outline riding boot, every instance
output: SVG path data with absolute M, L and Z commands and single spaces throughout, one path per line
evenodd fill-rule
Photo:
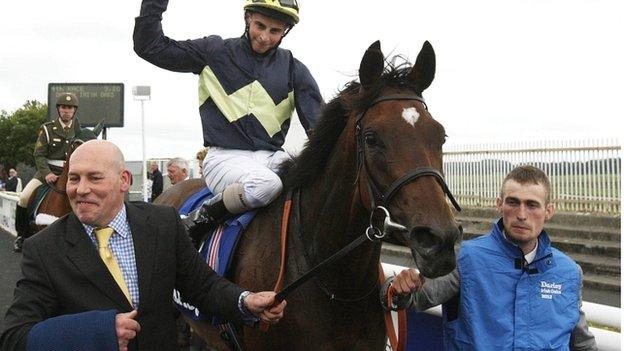
M 212 198 L 206 200 L 198 210 L 193 212 L 194 216 L 193 220 L 196 223 L 215 223 L 219 224 L 232 217 L 234 214 L 229 211 L 225 205 L 223 197 L 223 193 L 219 193 Z
M 29 223 L 28 209 L 18 205 L 16 208 L 16 213 L 15 228 L 17 233 L 17 237 L 14 242 L 13 251 L 17 253 L 22 251 L 23 240 L 29 236 Z
M 182 219 L 182 222 L 187 232 L 196 246 L 199 247 L 200 242 L 207 230 L 209 228 L 222 223 L 234 215 L 226 207 L 223 200 L 223 193 L 219 193 L 204 202 L 201 207 L 190 213 L 186 218 Z

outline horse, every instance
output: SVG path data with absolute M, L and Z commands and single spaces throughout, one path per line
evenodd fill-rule
M 429 278 L 445 275 L 455 268 L 454 245 L 461 241 L 461 228 L 455 220 L 445 195 L 454 201 L 442 177 L 442 147 L 446 137 L 444 127 L 431 116 L 421 94 L 432 82 L 435 70 L 435 54 L 430 43 L 425 41 L 413 67 L 408 62 L 398 65 L 385 60 L 378 40 L 366 50 L 359 68 L 359 82 L 351 81 L 325 107 L 301 154 L 283 165 L 282 178 L 284 190 L 279 199 L 259 210 L 254 220 L 240 238 L 227 278 L 250 291 L 273 290 L 280 271 L 280 244 L 279 231 L 286 196 L 292 196 L 292 215 L 289 220 L 284 284 L 290 283 L 372 227 L 380 204 L 398 225 L 393 237 L 410 248 L 421 274 Z M 255 328 L 242 328 L 244 348 L 251 350 L 384 350 L 386 340 L 383 313 L 379 298 L 380 241 L 367 241 L 291 293 L 282 321 L 265 332 Z M 179 207 L 183 199 L 205 186 L 202 180 L 196 179 L 183 182 L 165 191 L 155 202 Z M 189 324 L 214 348 L 227 349 L 224 345 L 216 346 L 215 333 L 208 331 L 207 323 L 189 320 Z
M 102 121 L 92 130 L 85 128 L 81 128 L 74 139 L 70 143 L 66 156 L 65 162 L 57 180 L 54 184 L 42 184 L 38 190 L 33 193 L 28 203 L 28 209 L 29 213 L 34 212 L 34 223 L 28 227 L 32 234 L 41 230 L 56 220 L 72 211 L 66 191 L 66 186 L 68 178 L 69 166 L 69 160 L 73 151 L 83 143 L 89 140 L 97 139 L 102 127 Z M 43 186 L 49 188 L 36 209 L 33 208 L 38 193 L 43 190 Z

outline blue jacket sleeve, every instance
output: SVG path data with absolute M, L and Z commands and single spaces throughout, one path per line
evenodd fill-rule
M 133 36 L 134 46 L 134 50 L 140 57 L 157 66 L 171 71 L 200 73 L 205 66 L 206 56 L 210 54 L 209 49 L 211 41 L 223 39 L 216 36 L 194 40 L 178 41 L 169 38 L 164 35 L 161 22 L 162 20 L 162 14 L 167 8 L 168 0 L 143 0 L 141 7 L 140 14 L 135 20 L 135 26 Z
M 295 105 L 298 117 L 306 133 L 313 129 L 324 103 L 317 84 L 306 66 L 298 60 L 294 59 L 294 89 Z
M 30 331 L 27 338 L 27 351 L 52 351 L 71 350 L 94 351 L 114 351 L 118 350 L 118 346 L 115 325 L 115 317 L 117 312 L 114 310 L 106 311 L 92 311 L 69 315 L 64 315 L 48 319 L 34 325 Z

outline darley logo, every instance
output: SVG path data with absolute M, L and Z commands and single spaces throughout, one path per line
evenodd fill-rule
M 561 295 L 562 291 L 562 284 L 558 284 L 553 282 L 540 281 L 540 288 L 541 298 L 544 299 L 552 299 L 554 294 L 555 295 Z

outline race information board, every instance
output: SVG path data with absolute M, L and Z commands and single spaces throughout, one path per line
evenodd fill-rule
M 67 92 L 74 93 L 78 99 L 79 106 L 76 115 L 82 127 L 92 127 L 104 119 L 104 127 L 123 127 L 124 119 L 124 87 L 123 83 L 48 83 L 48 120 L 52 120 L 57 118 L 56 103 L 58 96 Z

